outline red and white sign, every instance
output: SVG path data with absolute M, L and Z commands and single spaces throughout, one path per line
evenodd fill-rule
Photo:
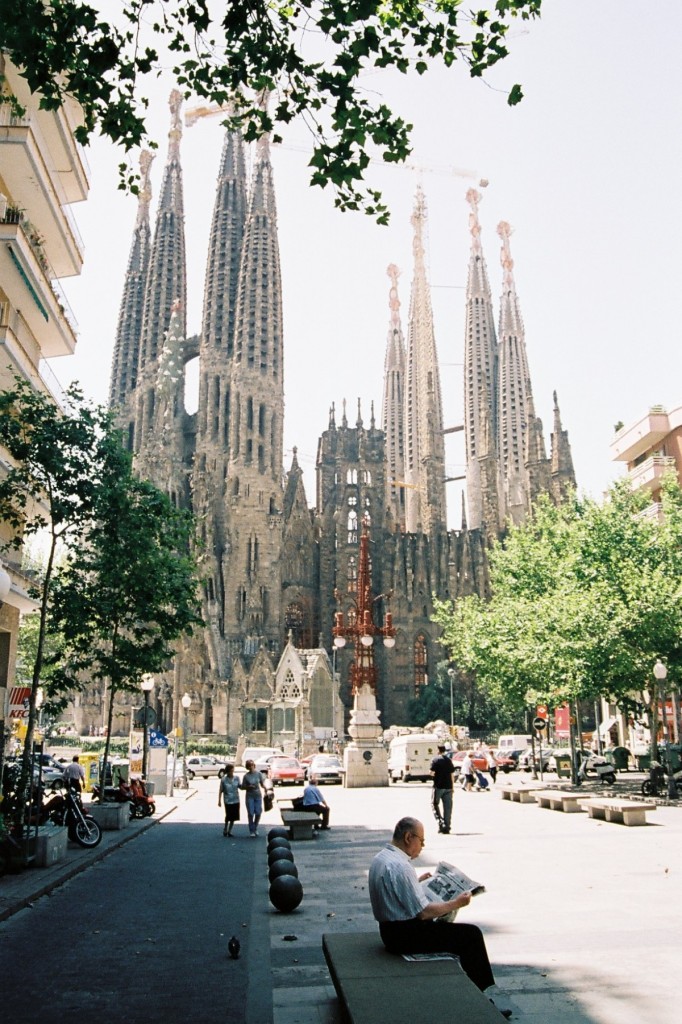
M 555 725 L 554 732 L 556 737 L 570 737 L 570 710 L 567 704 L 562 707 L 556 708 L 555 713 Z
M 27 715 L 29 704 L 31 691 L 31 687 L 12 687 L 10 691 L 9 708 L 9 719 L 22 719 Z

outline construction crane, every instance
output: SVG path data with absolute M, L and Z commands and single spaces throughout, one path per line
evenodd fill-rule
M 474 170 L 460 168 L 448 165 L 438 166 L 407 161 L 403 162 L 387 162 L 370 156 L 369 163 L 379 166 L 413 171 L 419 174 L 424 173 L 447 176 L 454 176 L 477 181 L 480 188 L 486 188 L 489 184 L 488 178 L 480 178 Z M 224 104 L 211 103 L 197 105 L 186 110 L 184 118 L 186 127 L 191 127 L 204 118 L 228 114 L 232 109 L 232 105 L 228 103 Z M 291 143 L 276 143 L 278 147 L 288 151 L 310 154 L 312 147 L 301 144 Z

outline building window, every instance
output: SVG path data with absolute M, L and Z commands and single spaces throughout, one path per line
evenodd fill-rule
M 347 526 L 348 529 L 347 544 L 357 544 L 358 536 L 357 531 L 358 519 L 357 514 L 354 509 L 351 509 L 348 515 Z
M 295 730 L 295 709 L 290 707 L 277 707 L 273 709 L 273 731 L 276 733 L 293 733 Z
M 348 561 L 347 580 L 347 589 L 349 593 L 357 593 L 357 565 L 355 557 L 351 557 Z
M 244 709 L 244 727 L 246 733 L 263 732 L 267 732 L 267 708 L 250 708 L 248 707 Z

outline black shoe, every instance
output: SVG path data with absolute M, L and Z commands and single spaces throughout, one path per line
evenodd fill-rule
M 513 1011 L 509 1008 L 501 1009 L 496 1005 L 493 999 L 490 999 L 490 1001 L 495 1007 L 504 1019 L 511 1019 Z

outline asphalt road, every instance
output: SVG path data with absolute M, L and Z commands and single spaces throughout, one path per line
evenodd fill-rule
M 0 932 L 1 1009 L 3 1019 L 21 1024 L 72 1024 L 76 1021 L 112 1024 L 177 1024 L 181 1022 L 236 1024 L 248 1018 L 266 1023 L 271 1020 L 270 941 L 260 918 L 251 919 L 254 891 L 267 902 L 267 881 L 254 867 L 263 841 L 229 840 L 222 837 L 222 813 L 217 806 L 217 781 L 196 781 L 197 794 L 157 827 L 152 828 L 2 925 Z M 238 961 L 228 958 L 227 942 L 234 933 L 243 947 Z M 245 834 L 245 823 L 235 829 Z

